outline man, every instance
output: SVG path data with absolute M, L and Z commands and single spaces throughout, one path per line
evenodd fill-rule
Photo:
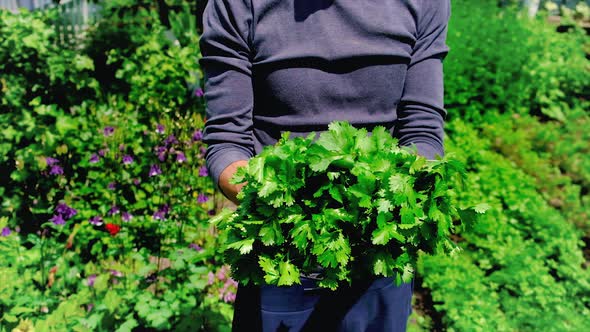
M 265 146 L 275 144 L 285 130 L 293 137 L 326 130 L 329 123 L 336 120 L 345 120 L 358 127 L 385 126 L 404 145 L 415 145 L 418 153 L 430 159 L 443 154 L 443 128 L 444 120 L 442 62 L 448 51 L 445 41 L 450 10 L 450 0 L 209 0 L 203 16 L 204 31 L 200 43 L 202 55 L 200 62 L 206 77 L 207 120 L 203 140 L 209 145 L 206 157 L 210 174 L 223 193 L 234 203 L 241 186 L 228 183 L 235 171 Z M 239 287 L 234 320 L 234 331 L 404 331 L 411 308 L 412 285 L 404 284 L 398 287 L 392 284 L 392 278 L 358 281 L 348 288 L 334 292 L 316 290 L 314 278 L 302 276 L 302 285 L 290 287 Z

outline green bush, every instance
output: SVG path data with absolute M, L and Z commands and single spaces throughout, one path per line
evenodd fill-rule
M 136 26 L 133 32 L 136 44 L 132 49 L 108 49 L 108 59 L 121 63 L 114 71 L 127 90 L 118 91 L 106 86 L 94 66 L 96 60 L 77 52 L 56 46 L 51 25 L 52 13 L 11 13 L 0 10 L 0 64 L 2 88 L 1 119 L 7 126 L 3 127 L 0 190 L 3 198 L 0 216 L 0 250 L 5 254 L 0 266 L 1 279 L 9 278 L 0 287 L 0 330 L 33 326 L 37 331 L 60 330 L 107 330 L 130 331 L 134 329 L 221 331 L 228 328 L 237 285 L 221 267 L 216 249 L 216 234 L 206 221 L 215 210 L 214 189 L 204 166 L 202 132 L 204 107 L 199 85 L 198 50 L 194 45 L 180 46 L 165 37 L 158 23 Z M 104 36 L 93 36 L 90 30 L 90 40 L 100 40 Z M 139 12 L 135 19 L 154 14 Z
M 584 330 L 590 323 L 590 282 L 590 271 L 583 267 L 585 261 L 581 248 L 581 234 L 556 211 L 545 202 L 535 188 L 535 181 L 504 158 L 490 150 L 490 142 L 480 138 L 478 132 L 462 121 L 453 121 L 450 126 L 449 150 L 458 154 L 470 169 L 465 184 L 470 190 L 462 192 L 458 199 L 466 204 L 486 200 L 492 207 L 470 232 L 465 233 L 460 242 L 465 251 L 459 262 L 436 257 L 425 259 L 420 272 L 424 274 L 424 283 L 432 288 L 432 296 L 443 316 L 448 329 L 486 331 L 491 326 L 498 326 L 493 330 L 570 331 Z M 485 310 L 473 312 L 478 304 L 477 300 Z M 475 299 L 472 292 L 479 294 L 488 293 Z M 465 323 L 465 316 L 471 316 L 469 323 Z
M 552 206 L 560 211 L 571 223 L 584 230 L 586 234 L 590 234 L 590 197 L 587 192 L 590 187 L 590 147 L 587 143 L 590 135 L 586 129 L 590 123 L 590 119 L 583 109 L 571 110 L 569 121 L 565 123 L 557 122 L 541 123 L 535 118 L 528 115 L 506 114 L 489 117 L 490 121 L 482 126 L 482 135 L 491 141 L 491 148 L 501 153 L 529 175 L 535 179 L 535 186 L 544 199 Z
M 476 2 L 465 0 L 453 1 L 453 11 L 449 26 L 448 41 L 451 51 L 445 61 L 445 97 L 450 116 L 480 123 L 489 110 L 514 113 L 528 113 L 558 120 L 565 121 L 567 117 L 567 109 L 580 104 L 580 99 L 589 94 L 590 77 L 587 73 L 589 65 L 584 53 L 582 45 L 587 38 L 580 29 L 566 34 L 557 34 L 554 27 L 547 23 L 542 18 L 536 21 L 521 17 L 515 10 L 498 8 L 495 1 Z M 486 26 L 481 26 L 484 20 Z

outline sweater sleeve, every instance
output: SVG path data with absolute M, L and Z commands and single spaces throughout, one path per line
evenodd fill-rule
M 443 138 L 444 134 L 444 118 L 447 112 L 444 108 L 443 67 L 442 63 L 449 50 L 446 41 L 447 30 L 450 13 L 450 0 L 443 0 L 431 1 L 422 1 L 423 5 L 417 16 L 417 40 L 414 46 L 410 63 L 407 71 L 403 93 L 398 110 L 398 126 L 396 126 L 396 135 L 399 139 L 399 145 L 415 145 L 419 154 L 429 159 L 434 159 L 436 155 L 444 156 Z
M 203 13 L 203 33 L 199 41 L 202 57 L 199 61 L 205 77 L 206 121 L 203 140 L 209 146 L 205 155 L 208 170 L 216 186 L 223 170 L 232 163 L 239 160 L 247 160 L 254 155 L 252 132 L 253 89 L 251 72 L 252 66 L 250 59 L 250 29 L 252 21 L 251 11 L 249 5 L 250 0 L 209 0 Z

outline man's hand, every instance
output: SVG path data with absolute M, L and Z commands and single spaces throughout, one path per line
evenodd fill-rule
M 248 161 L 246 160 L 240 160 L 231 164 L 223 170 L 219 177 L 219 181 L 218 185 L 222 192 L 229 200 L 238 205 L 239 201 L 237 200 L 236 196 L 241 189 L 246 183 L 242 183 L 235 185 L 230 183 L 230 180 L 233 176 L 239 167 L 247 165 Z

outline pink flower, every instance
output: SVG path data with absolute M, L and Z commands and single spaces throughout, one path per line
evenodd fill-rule
M 96 274 L 91 274 L 93 275 L 88 276 L 87 280 L 87 284 L 89 287 L 93 287 L 97 276 Z
M 208 285 L 212 285 L 214 283 L 215 279 L 215 275 L 214 273 L 210 271 L 208 274 Z
M 223 296 L 223 301 L 227 303 L 232 303 L 234 302 L 236 298 L 236 294 L 233 292 L 226 292 Z

